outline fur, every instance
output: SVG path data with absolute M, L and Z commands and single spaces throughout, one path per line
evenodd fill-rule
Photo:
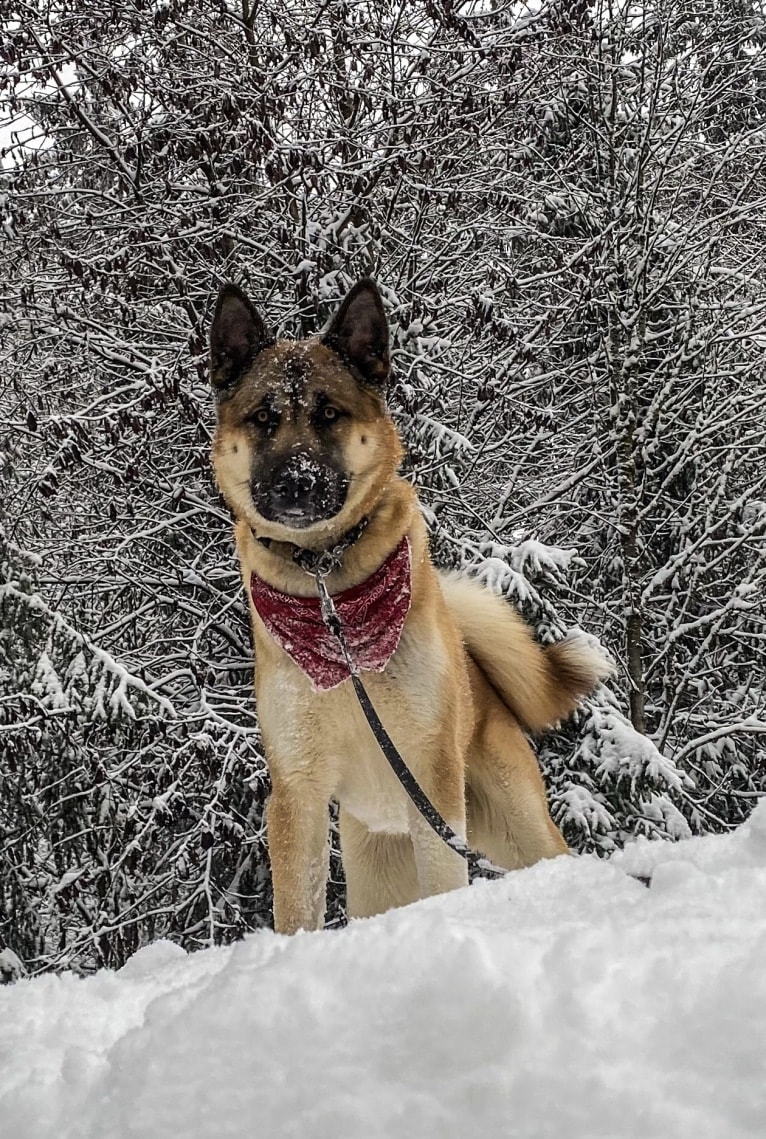
M 521 618 L 504 602 L 465 577 L 437 572 L 430 559 L 426 531 L 413 487 L 396 475 L 403 449 L 384 402 L 388 367 L 388 333 L 382 302 L 373 282 L 365 279 L 349 293 L 325 336 L 301 342 L 272 341 L 247 297 L 234 286 L 224 286 L 217 303 L 211 333 L 211 380 L 218 398 L 218 420 L 212 457 L 218 484 L 236 517 L 235 537 L 246 593 L 253 572 L 277 589 L 298 596 L 314 596 L 316 584 L 291 559 L 296 546 L 317 550 L 331 547 L 365 515 L 370 523 L 327 580 L 331 594 L 365 582 L 406 534 L 412 549 L 412 601 L 398 648 L 382 672 L 364 674 L 365 685 L 384 724 L 427 795 L 451 826 L 496 863 L 511 870 L 568 851 L 551 818 L 537 761 L 525 734 L 558 723 L 611 669 L 581 640 L 569 639 L 543 650 L 534 640 Z M 255 660 L 255 694 L 273 789 L 266 812 L 277 930 L 286 933 L 323 926 L 328 865 L 329 803 L 338 802 L 349 917 L 365 917 L 467 883 L 466 863 L 430 830 L 393 776 L 368 727 L 349 682 L 319 693 L 292 659 L 270 636 L 251 604 Z

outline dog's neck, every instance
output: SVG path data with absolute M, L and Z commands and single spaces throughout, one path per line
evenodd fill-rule
M 307 548 L 291 542 L 280 542 L 270 538 L 258 535 L 252 530 L 254 538 L 266 548 L 292 560 L 299 568 L 311 574 L 318 574 L 325 576 L 341 567 L 345 553 L 354 545 L 366 530 L 370 520 L 365 514 L 355 525 L 346 531 L 335 541 L 325 548 L 319 550 Z

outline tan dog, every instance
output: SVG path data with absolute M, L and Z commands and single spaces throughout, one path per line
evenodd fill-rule
M 438 811 L 468 843 L 508 870 L 568 851 L 549 815 L 538 763 L 524 735 L 558 722 L 611 670 L 604 660 L 576 638 L 542 649 L 510 606 L 467 578 L 439 573 L 430 561 L 427 535 L 414 489 L 396 474 L 403 450 L 384 400 L 389 363 L 387 322 L 374 282 L 364 279 L 348 294 L 326 335 L 301 342 L 272 341 L 246 295 L 230 284 L 219 293 L 211 331 L 211 379 L 219 404 L 213 458 L 217 482 L 236 518 L 235 537 L 252 616 L 257 706 L 272 783 L 267 817 L 276 931 L 321 928 L 325 914 L 330 800 L 338 801 L 349 917 L 367 916 L 467 884 L 466 863 L 429 829 L 392 774 L 358 705 L 336 644 L 329 645 L 315 606 L 316 581 L 293 561 L 296 551 L 344 547 L 341 562 L 326 583 L 345 613 L 368 692 L 392 739 Z

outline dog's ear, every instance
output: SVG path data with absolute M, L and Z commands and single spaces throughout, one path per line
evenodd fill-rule
M 263 321 L 243 291 L 233 284 L 225 284 L 220 290 L 216 303 L 210 333 L 210 381 L 217 394 L 222 395 L 234 384 L 258 353 L 269 341 Z
M 389 374 L 389 334 L 385 312 L 380 294 L 374 282 L 368 278 L 362 280 L 348 293 L 327 332 L 322 338 L 322 342 L 334 351 L 347 363 L 357 370 L 364 382 L 384 390 Z

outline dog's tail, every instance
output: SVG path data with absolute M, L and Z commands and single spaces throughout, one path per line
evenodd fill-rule
M 575 635 L 544 648 L 535 641 L 528 627 L 512 606 L 474 580 L 455 574 L 440 574 L 441 582 L 448 607 L 459 628 L 468 653 L 504 702 L 525 729 L 535 732 L 550 726 L 567 717 L 576 707 L 579 700 L 593 690 L 600 681 L 613 674 L 614 668 L 608 660 L 589 645 L 584 637 Z

